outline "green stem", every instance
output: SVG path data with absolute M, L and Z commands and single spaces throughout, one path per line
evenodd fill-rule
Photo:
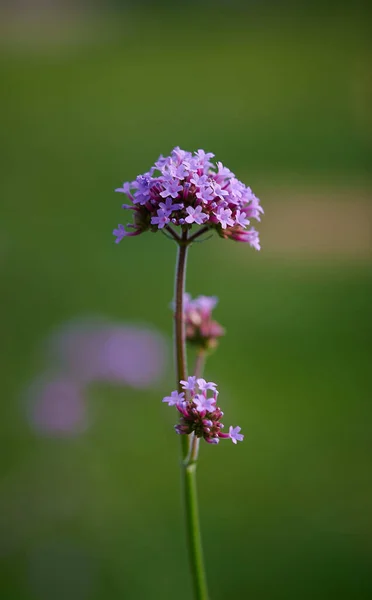
M 174 317 L 175 321 L 174 330 L 175 356 L 177 385 L 179 394 L 183 391 L 180 381 L 187 379 L 187 359 L 186 350 L 185 327 L 183 316 L 183 298 L 185 291 L 185 283 L 188 245 L 187 240 L 187 230 L 182 233 L 182 239 L 178 244 L 178 251 L 176 267 L 175 284 L 175 312 Z M 188 436 L 180 435 L 181 443 L 182 461 L 187 457 L 189 449 L 189 441 Z
M 196 470 L 199 440 L 193 434 L 189 436 L 180 435 L 182 456 L 181 468 L 187 539 L 189 562 L 193 585 L 195 600 L 208 600 L 208 592 L 203 557 L 199 517 L 196 478 Z M 187 374 L 185 328 L 183 317 L 183 297 L 185 290 L 185 281 L 187 254 L 189 242 L 187 229 L 178 243 L 178 252 L 175 283 L 175 350 L 177 381 L 178 391 L 183 391 L 179 380 L 187 380 Z
M 207 351 L 202 348 L 200 348 L 198 352 L 196 357 L 194 371 L 194 375 L 198 378 L 202 377 L 205 363 L 206 359 L 206 352 Z
M 203 559 L 202 544 L 199 520 L 197 489 L 196 478 L 197 456 L 199 440 L 196 436 L 193 436 L 189 458 L 183 465 L 183 478 L 184 494 L 185 512 L 190 564 L 192 576 L 195 600 L 208 600 L 208 590 Z

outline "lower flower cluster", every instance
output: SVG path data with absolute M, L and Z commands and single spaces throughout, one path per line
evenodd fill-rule
M 185 381 L 181 380 L 183 392 L 173 391 L 170 396 L 164 397 L 162 400 L 170 406 L 175 406 L 180 414 L 180 422 L 174 427 L 178 434 L 188 435 L 193 433 L 199 438 L 204 438 L 206 442 L 213 444 L 218 444 L 221 438 L 230 438 L 234 444 L 244 439 L 244 435 L 240 433 L 241 429 L 239 426 L 235 427 L 230 426 L 228 434 L 221 431 L 224 427 L 220 420 L 224 415 L 217 403 L 218 396 L 217 385 L 213 382 L 208 382 L 204 379 L 191 376 Z

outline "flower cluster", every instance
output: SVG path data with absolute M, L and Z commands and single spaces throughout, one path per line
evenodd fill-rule
M 217 297 L 199 296 L 194 299 L 188 294 L 184 294 L 183 302 L 184 308 L 183 314 L 185 323 L 186 339 L 191 343 L 205 349 L 215 348 L 218 342 L 218 338 L 223 336 L 225 332 L 222 326 L 217 322 L 212 319 L 212 312 L 218 301 Z
M 177 433 L 187 435 L 193 432 L 199 438 L 204 438 L 208 443 L 217 444 L 221 438 L 230 438 L 235 445 L 239 441 L 243 441 L 244 435 L 239 433 L 241 429 L 239 426 L 235 427 L 230 426 L 229 433 L 222 433 L 224 426 L 220 420 L 223 416 L 223 413 L 217 404 L 218 394 L 216 383 L 208 382 L 204 379 L 192 376 L 186 381 L 180 382 L 184 391 L 180 393 L 173 391 L 171 395 L 163 398 L 163 402 L 166 402 L 170 406 L 175 406 L 181 415 L 179 424 L 175 425 L 175 429 Z
M 236 178 L 234 174 L 219 161 L 216 165 L 210 161 L 215 155 L 202 150 L 192 153 L 176 147 L 169 157 L 160 156 L 150 171 L 138 176 L 134 181 L 124 183 L 122 188 L 114 190 L 125 194 L 133 204 L 121 206 L 134 212 L 134 224 L 127 224 L 127 229 L 121 224 L 113 231 L 117 243 L 127 236 L 135 236 L 147 230 L 168 230 L 173 226 L 179 226 L 183 228 L 190 228 L 194 225 L 201 225 L 209 229 L 215 229 L 221 237 L 248 243 L 256 249 L 260 249 L 258 232 L 252 227 L 247 229 L 251 219 L 260 220 L 260 214 L 264 212 L 252 190 Z

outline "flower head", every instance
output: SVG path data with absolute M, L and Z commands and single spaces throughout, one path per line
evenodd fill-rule
M 213 154 L 200 149 L 193 153 L 182 150 L 176 146 L 168 157 L 160 156 L 153 167 L 147 172 L 138 176 L 131 182 L 127 182 L 115 191 L 126 194 L 132 205 L 123 205 L 124 208 L 130 208 L 135 211 L 135 224 L 127 227 L 134 230 L 129 232 L 121 225 L 113 231 L 118 244 L 124 237 L 137 235 L 149 229 L 153 231 L 166 230 L 174 226 L 188 229 L 198 225 L 216 231 L 224 238 L 246 242 L 256 249 L 260 248 L 258 234 L 252 227 L 249 231 L 245 230 L 251 219 L 259 220 L 263 211 L 258 199 L 249 188 L 236 178 L 234 174 L 220 162 L 212 163 Z
M 169 396 L 163 398 L 163 402 L 167 402 L 169 406 L 175 406 L 180 414 L 180 421 L 175 425 L 175 429 L 178 434 L 187 435 L 194 433 L 197 438 L 204 438 L 206 442 L 213 444 L 219 443 L 220 439 L 231 439 L 234 444 L 243 440 L 244 436 L 240 434 L 241 428 L 238 426 L 234 428 L 231 426 L 228 433 L 222 433 L 224 426 L 221 422 L 223 413 L 217 403 L 218 396 L 217 385 L 213 382 L 206 382 L 203 378 L 188 377 L 188 380 L 180 382 L 185 391 L 180 394 L 175 391 Z
M 189 294 L 184 294 L 183 304 L 184 308 L 183 315 L 185 323 L 187 342 L 205 349 L 211 349 L 216 347 L 218 343 L 218 339 L 224 335 L 225 331 L 221 325 L 216 321 L 212 319 L 212 311 L 218 303 L 218 298 L 214 296 L 199 296 L 193 299 Z

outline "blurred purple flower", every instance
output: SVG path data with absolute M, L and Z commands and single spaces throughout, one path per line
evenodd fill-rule
M 51 337 L 50 351 L 57 361 L 60 369 L 71 374 L 76 380 L 85 384 L 97 381 L 125 384 L 137 388 L 145 388 L 157 382 L 164 374 L 168 355 L 166 341 L 161 334 L 149 328 L 110 322 L 97 318 L 77 321 L 68 323 L 54 333 Z
M 137 388 L 147 388 L 156 382 L 164 372 L 166 354 L 166 350 L 163 338 L 151 330 L 126 327 L 117 327 L 113 330 L 107 330 L 107 336 L 103 346 L 101 357 L 102 379 L 109 381 L 118 381 Z
M 79 433 L 85 429 L 87 424 L 85 405 L 84 399 L 81 390 L 74 380 L 67 376 L 59 375 L 55 378 L 50 377 L 37 380 L 29 386 L 27 395 L 30 405 L 29 419 L 34 429 L 41 433 L 48 433 L 52 435 L 73 435 Z
M 157 383 L 165 373 L 168 356 L 167 345 L 164 337 L 159 333 L 149 328 L 110 322 L 101 318 L 76 320 L 63 325 L 49 337 L 46 347 L 46 352 L 51 368 L 42 376 L 29 385 L 26 392 L 27 401 L 29 405 L 29 419 L 33 428 L 39 432 L 54 435 L 74 435 L 84 430 L 87 425 L 87 413 L 85 401 L 86 386 L 95 382 L 104 382 L 125 385 L 135 388 L 147 388 Z

